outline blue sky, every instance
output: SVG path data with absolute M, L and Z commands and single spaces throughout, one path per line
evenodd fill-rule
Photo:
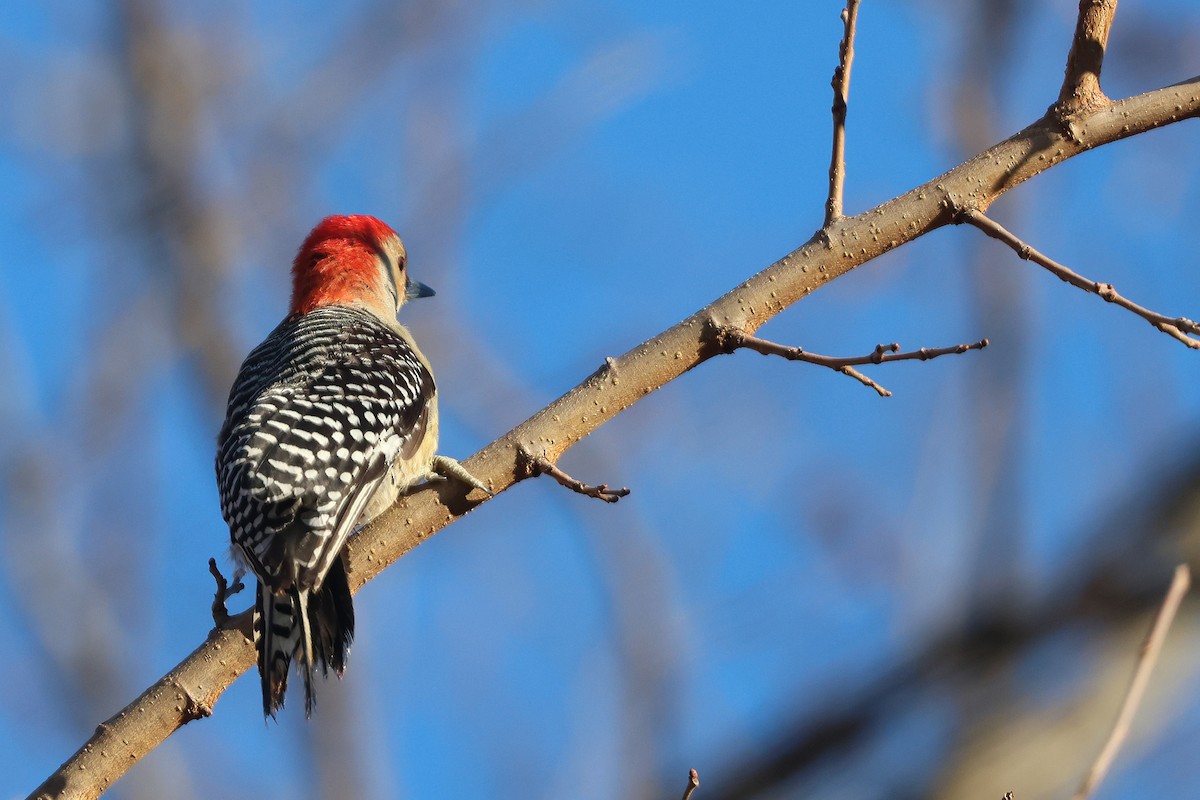
M 412 274 L 440 292 L 404 315 L 436 367 L 443 404 L 442 452 L 465 458 L 619 355 L 689 314 L 808 239 L 822 218 L 828 160 L 830 78 L 841 28 L 838 3 L 570 3 L 377 6 L 219 2 L 206 12 L 166 2 L 152 46 L 169 65 L 157 116 L 140 129 L 137 80 L 121 63 L 121 17 L 105 4 L 8 7 L 0 18 L 9 81 L 3 91 L 0 317 L 6 476 L 0 495 L 0 642 L 11 656 L 0 669 L 0 796 L 23 796 L 118 708 L 185 656 L 207 634 L 212 586 L 204 562 L 227 548 L 210 466 L 221 401 L 203 356 L 227 342 L 240 358 L 275 325 L 286 307 L 288 259 L 313 223 L 326 213 L 373 212 L 405 237 Z M 968 229 L 940 230 L 849 274 L 771 321 L 761 335 L 825 354 L 860 354 L 891 340 L 912 348 L 993 339 L 987 352 L 870 371 L 896 395 L 885 400 L 838 374 L 745 353 L 708 362 L 637 405 L 570 451 L 562 465 L 584 480 L 631 486 L 634 494 L 614 507 L 585 501 L 541 480 L 522 484 L 432 539 L 358 595 L 359 634 L 345 681 L 322 687 L 318 718 L 306 724 L 296 707 L 263 726 L 254 679 L 238 681 L 207 720 L 187 727 L 129 773 L 114 796 L 317 796 L 332 769 L 311 754 L 348 747 L 342 765 L 371 796 L 593 797 L 678 794 L 691 767 L 712 792 L 819 712 L 852 700 L 967 616 L 992 565 L 1015 609 L 1063 607 L 1109 547 L 1138 548 L 1142 530 L 1107 539 L 1103 528 L 1183 472 L 1200 423 L 1195 354 L 1136 319 L 1045 274 Z M 1000 199 L 993 213 L 1041 250 L 1164 314 L 1198 315 L 1200 152 L 1188 123 L 1082 155 Z M 962 161 L 953 120 L 970 4 L 867 2 L 861 15 L 849 115 L 847 212 L 863 212 Z M 898 694 L 858 743 L 794 778 L 777 796 L 878 796 L 897 786 L 932 795 L 980 732 L 1043 702 L 1063 712 L 1088 694 L 1109 629 L 1076 621 L 1022 656 L 998 684 L 1010 715 L 967 700 L 964 688 L 925 682 Z M 1192 4 L 1130 2 L 1119 11 L 1104 86 L 1117 97 L 1200 73 L 1200 16 Z M 1037 118 L 1056 97 L 1076 3 L 1024 4 L 989 102 L 997 140 Z M 1167 681 L 1176 714 L 1148 714 L 1144 738 L 1124 756 L 1102 796 L 1147 796 L 1166 773 L 1191 787 L 1200 777 L 1173 745 L 1197 727 L 1195 664 L 1182 659 Z M 977 433 L 981 386 L 1010 390 L 1007 460 L 990 461 Z M 981 507 L 990 485 L 1014 530 L 998 542 Z M 1154 585 L 1163 559 L 1150 538 L 1128 572 Z M 177 321 L 200 308 L 208 327 L 197 343 Z M 91 649 L 61 644 L 99 637 L 103 662 L 74 663 Z M 979 297 L 1012 299 L 990 323 Z M 1085 742 L 1066 771 L 1081 775 L 1092 755 Z M 148 185 L 145 151 L 163 159 Z

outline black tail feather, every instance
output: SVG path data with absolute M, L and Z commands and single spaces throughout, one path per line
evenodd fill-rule
M 344 672 L 350 647 L 354 634 L 355 622 L 353 605 L 343 558 L 336 558 L 326 576 L 320 592 L 309 597 L 308 609 L 311 629 L 314 633 L 314 659 L 322 665 L 322 669 L 331 668 L 340 677 Z
M 335 559 L 320 589 L 314 592 L 294 589 L 282 594 L 271 594 L 260 581 L 255 609 L 255 631 L 262 688 L 264 715 L 273 717 L 283 706 L 290 663 L 295 659 L 304 680 L 306 717 L 311 715 L 315 707 L 314 677 L 317 667 L 324 676 L 331 669 L 340 677 L 344 671 L 354 631 L 354 613 L 344 562 L 340 557 Z M 305 641 L 306 631 L 312 642 Z M 299 616 L 304 608 L 304 619 Z M 307 660 L 311 651 L 312 661 Z

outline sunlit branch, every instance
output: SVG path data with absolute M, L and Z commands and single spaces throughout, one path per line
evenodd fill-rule
M 1200 325 L 1185 317 L 1173 318 L 1145 308 L 1120 295 L 1111 284 L 1094 281 L 1084 277 L 1033 248 L 1001 225 L 980 212 L 972 209 L 964 209 L 958 215 L 960 221 L 971 224 L 990 236 L 1009 246 L 1021 258 L 1042 266 L 1063 281 L 1121 307 L 1144 319 L 1157 329 L 1171 336 L 1193 349 L 1200 349 L 1200 339 L 1194 338 L 1200 331 Z

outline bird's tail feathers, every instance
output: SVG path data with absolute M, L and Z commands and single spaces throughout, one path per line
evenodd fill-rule
M 311 715 L 315 707 L 314 677 L 318 668 L 323 676 L 331 669 L 340 677 L 344 670 L 354 631 L 354 613 L 344 564 L 339 557 L 333 564 L 319 590 L 305 590 L 295 587 L 282 594 L 273 594 L 259 581 L 254 623 L 262 690 L 264 715 L 273 717 L 283 707 L 290 664 L 295 659 L 304 680 L 306 717 Z

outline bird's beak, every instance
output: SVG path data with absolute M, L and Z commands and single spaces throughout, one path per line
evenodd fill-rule
M 409 280 L 407 284 L 405 295 L 406 299 L 409 300 L 434 296 L 436 291 L 421 282 Z

